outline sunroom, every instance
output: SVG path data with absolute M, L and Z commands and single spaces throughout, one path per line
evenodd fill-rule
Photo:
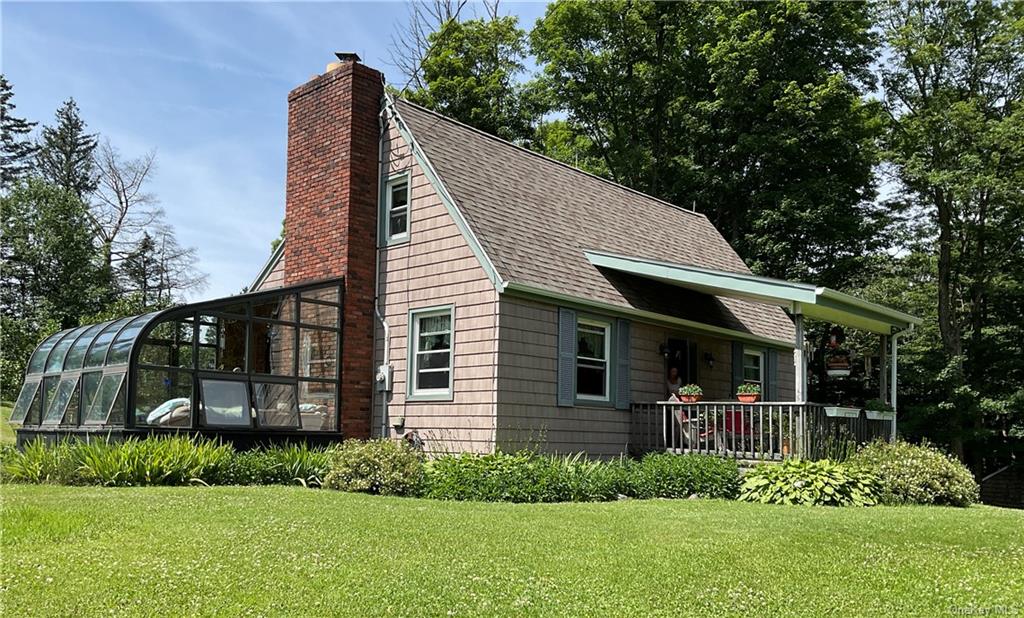
M 340 439 L 340 362 L 343 291 L 341 279 L 213 300 L 61 331 L 44 340 L 32 354 L 27 368 L 25 382 L 12 411 L 11 422 L 17 426 L 18 444 L 38 438 L 51 441 L 67 436 L 124 436 L 183 431 L 223 437 L 236 443 L 250 444 L 297 437 L 315 443 Z

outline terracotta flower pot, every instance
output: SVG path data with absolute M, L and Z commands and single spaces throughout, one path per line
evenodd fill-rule
M 701 395 L 679 395 L 680 399 L 682 403 L 689 404 L 694 404 L 699 402 L 701 398 Z
M 736 394 L 740 402 L 750 404 L 758 402 L 760 399 L 760 394 L 754 393 L 747 394 Z

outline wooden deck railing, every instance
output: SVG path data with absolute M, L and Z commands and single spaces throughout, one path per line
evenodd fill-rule
M 711 454 L 745 460 L 779 460 L 793 456 L 812 458 L 834 457 L 851 443 L 861 444 L 878 438 L 889 439 L 892 421 L 867 419 L 862 411 L 855 417 L 829 416 L 824 405 L 812 403 L 766 402 L 751 404 L 733 402 L 703 402 L 692 404 L 673 402 L 655 402 L 632 404 L 631 449 L 635 454 L 656 451 Z

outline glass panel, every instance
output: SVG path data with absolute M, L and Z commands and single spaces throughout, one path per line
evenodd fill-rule
M 449 387 L 450 377 L 450 372 L 446 370 L 444 371 L 433 371 L 417 372 L 417 379 L 416 390 L 434 390 L 438 389 L 447 390 Z
M 450 333 L 451 327 L 451 317 L 449 313 L 438 315 L 432 315 L 422 316 L 418 318 L 418 333 L 421 337 L 426 335 Z
M 605 360 L 606 328 L 599 326 L 592 326 L 584 324 L 580 324 L 578 328 L 578 345 L 577 356 L 587 358 Z
M 38 405 L 38 400 L 39 380 L 36 381 L 26 382 L 23 386 L 15 403 L 10 419 L 10 423 L 20 423 L 24 424 L 34 403 Z
M 301 423 L 301 429 L 305 431 L 336 431 L 336 383 L 327 383 L 300 381 L 298 386 L 299 394 L 299 412 Z
M 125 373 L 117 373 L 103 375 L 93 395 L 92 388 L 86 381 L 86 408 L 82 418 L 82 423 L 105 423 L 110 412 L 111 406 L 121 388 Z M 94 380 L 94 376 L 99 376 L 99 373 L 89 374 L 89 380 Z
M 407 213 L 405 209 L 398 211 L 393 210 L 389 216 L 389 232 L 392 237 L 399 236 L 406 234 L 408 222 Z
M 417 354 L 417 369 L 445 369 L 449 368 L 450 360 L 450 353 L 447 351 L 421 353 Z
M 202 379 L 203 405 L 201 409 L 204 414 L 204 425 L 231 426 L 249 427 L 251 423 L 247 383 L 237 381 Z
M 73 390 L 71 398 L 67 406 L 64 416 L 59 422 L 63 424 L 77 425 L 80 410 L 81 390 L 81 383 L 76 380 L 76 384 Z
M 115 365 L 124 364 L 128 362 L 131 349 L 134 344 L 136 339 L 141 331 L 156 315 L 156 313 L 152 313 L 138 317 L 127 326 L 124 329 L 117 337 L 112 345 L 108 354 L 106 364 L 109 365 Z
M 243 320 L 205 316 L 201 318 L 199 340 L 199 368 L 240 373 L 245 371 L 245 354 L 247 323 Z
M 191 427 L 191 402 L 193 391 L 191 372 L 149 369 L 139 368 L 138 375 L 135 408 L 135 425 L 171 427 Z
M 161 322 L 150 331 L 140 351 L 138 360 L 139 364 L 147 364 L 186 368 L 192 368 L 192 355 L 193 323 L 191 319 Z
M 760 368 L 761 358 L 759 355 L 748 354 L 744 354 L 743 359 L 743 377 L 745 381 L 760 382 L 761 380 L 761 366 Z
M 577 394 L 585 396 L 606 397 L 605 388 L 606 366 L 602 363 L 588 363 L 584 361 L 579 361 L 577 367 L 577 373 L 576 377 L 577 387 Z
M 310 377 L 336 379 L 337 359 L 337 333 L 333 331 L 302 329 L 300 335 L 300 346 L 299 355 L 300 375 L 304 377 Z
M 254 321 L 251 326 L 251 335 L 250 352 L 252 360 L 252 370 L 257 373 L 273 375 L 281 375 L 290 376 L 294 374 L 295 327 L 265 322 Z
M 332 286 L 304 291 L 301 295 L 303 299 L 307 299 L 316 300 L 324 302 L 329 302 L 337 304 L 340 302 L 339 289 L 338 285 L 332 285 Z
M 33 354 L 28 365 L 27 372 L 29 374 L 43 373 L 48 355 L 58 341 L 70 331 L 61 331 L 49 337 L 41 343 Z
M 300 310 L 300 321 L 305 324 L 327 327 L 337 329 L 339 317 L 338 316 L 339 311 L 338 307 L 312 303 L 302 302 Z
M 78 381 L 78 376 L 71 378 L 65 378 L 61 380 L 53 396 L 47 396 L 47 403 L 46 412 L 42 423 L 59 423 L 63 418 L 73 393 Z
M 41 410 L 44 414 L 48 410 L 51 402 L 54 398 L 56 394 L 60 380 L 60 376 L 51 376 L 43 379 L 41 389 Z
M 297 401 L 297 387 L 293 384 L 284 384 L 255 382 L 253 386 L 258 425 L 262 427 L 285 427 L 292 428 L 300 425 Z
M 77 339 L 89 327 L 82 327 L 69 333 L 64 337 L 53 347 L 46 363 L 45 373 L 62 371 L 64 364 L 65 357 L 71 347 Z
M 86 367 L 104 366 L 106 354 L 111 342 L 121 328 L 133 318 L 129 317 L 115 321 L 109 324 L 96 338 L 90 350 L 88 351 L 85 364 Z
M 66 355 L 63 368 L 65 370 L 74 370 L 82 367 L 88 347 L 93 341 L 95 337 L 102 329 L 107 324 L 101 323 L 89 327 L 76 341 Z
M 246 316 L 246 302 L 236 302 L 220 307 L 216 307 L 210 310 L 233 314 L 241 316 Z
M 391 197 L 390 206 L 392 211 L 405 208 L 408 204 L 408 186 L 407 182 L 400 182 L 392 185 L 390 190 L 391 192 Z
M 82 423 L 90 413 L 89 406 L 94 400 L 99 389 L 103 375 L 101 372 L 90 372 L 82 374 L 82 387 L 81 385 L 83 407 L 82 412 Z
M 275 298 L 263 301 L 254 301 L 253 306 L 253 316 L 258 317 L 289 321 L 294 321 L 294 312 L 295 296 L 290 294 L 283 297 Z

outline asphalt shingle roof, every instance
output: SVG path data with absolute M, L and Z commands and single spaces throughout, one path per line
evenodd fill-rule
M 705 216 L 678 207 L 531 152 L 400 99 L 395 106 L 503 279 L 612 305 L 642 309 L 720 326 L 782 341 L 794 340 L 794 324 L 781 308 L 731 298 L 715 297 L 620 273 L 598 269 L 583 255 L 586 249 L 742 273 L 751 271 Z

